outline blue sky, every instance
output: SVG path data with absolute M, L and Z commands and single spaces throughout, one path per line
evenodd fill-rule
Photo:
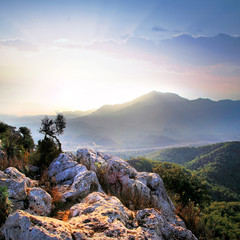
M 213 0 L 205 1 L 185 0 L 131 1 L 103 0 L 89 1 L 55 0 L 42 1 L 10 0 L 0 0 L 0 113 L 9 114 L 29 114 L 50 113 L 61 110 L 83 110 L 99 107 L 104 104 L 112 104 L 124 102 L 151 91 L 174 92 L 184 97 L 192 99 L 202 97 L 214 99 L 240 99 L 240 0 Z

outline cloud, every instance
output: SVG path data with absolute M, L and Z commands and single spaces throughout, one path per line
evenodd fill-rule
M 97 40 L 86 43 L 80 42 L 73 42 L 67 39 L 60 39 L 54 42 L 55 46 L 67 48 L 76 48 L 103 52 L 120 57 L 127 57 L 133 59 L 151 61 L 160 61 L 164 59 L 171 64 L 198 66 L 210 66 L 220 64 L 224 64 L 238 66 L 240 63 L 240 37 L 221 33 L 215 36 L 210 37 L 197 35 L 197 37 L 188 33 L 180 32 L 171 37 L 157 42 L 145 37 L 133 35 L 128 35 L 117 40 L 115 39 Z
M 167 29 L 159 26 L 155 26 L 151 29 L 154 31 L 159 32 L 166 32 L 169 30 Z
M 5 40 L 0 40 L 0 46 L 9 47 L 17 48 L 19 50 L 36 51 L 38 50 L 37 47 L 32 44 L 25 41 L 21 39 L 9 39 Z
M 212 37 L 200 36 L 194 36 L 186 33 L 182 33 L 174 36 L 170 39 L 163 40 L 159 42 L 159 48 L 163 54 L 167 55 L 167 56 L 175 61 L 182 63 L 193 65 L 213 65 L 222 63 L 225 64 L 232 64 L 236 65 L 240 64 L 240 37 L 236 36 L 232 36 L 227 34 L 222 33 Z

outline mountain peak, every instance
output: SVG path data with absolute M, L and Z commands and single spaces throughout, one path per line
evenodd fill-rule
M 188 99 L 184 98 L 183 98 L 178 95 L 174 93 L 166 92 L 164 93 L 162 92 L 153 91 L 140 97 L 135 100 L 138 102 L 153 102 L 158 101 L 175 102 L 185 101 Z

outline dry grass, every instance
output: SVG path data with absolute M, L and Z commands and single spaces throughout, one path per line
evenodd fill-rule
M 4 171 L 6 168 L 10 167 L 14 167 L 18 169 L 19 171 L 24 172 L 25 172 L 27 166 L 24 161 L 24 159 L 19 159 L 21 158 L 14 157 L 10 159 L 7 159 L 7 157 L 2 157 L 4 158 L 0 158 L 0 170 Z
M 61 220 L 65 222 L 67 222 L 69 218 L 69 214 L 70 210 L 65 210 L 67 211 L 58 211 L 55 216 L 56 219 Z

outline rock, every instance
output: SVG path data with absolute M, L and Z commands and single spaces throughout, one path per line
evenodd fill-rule
M 50 164 L 49 169 L 49 176 L 50 178 L 54 177 L 56 181 L 56 183 L 65 184 L 65 182 L 68 184 L 72 184 L 75 176 L 78 174 L 76 173 L 87 171 L 86 167 L 77 163 L 74 159 L 74 158 L 71 154 L 67 154 L 61 153 L 58 158 L 54 159 L 54 161 Z
M 154 209 L 145 209 L 136 211 L 132 211 L 128 209 L 122 204 L 118 198 L 109 196 L 99 192 L 93 192 L 83 199 L 81 203 L 74 205 L 70 210 L 70 219 L 66 222 L 46 217 L 35 216 L 20 210 L 10 215 L 7 219 L 2 229 L 2 233 L 6 240 L 15 239 L 25 240 L 40 239 L 80 239 L 85 240 L 90 239 L 107 240 L 105 239 L 128 240 L 144 240 L 148 239 L 157 240 L 177 240 L 197 240 L 193 234 L 188 230 L 182 227 L 176 226 L 167 221 L 161 211 Z
M 41 188 L 37 187 L 27 190 L 29 191 L 27 199 L 28 199 L 28 209 L 30 213 L 42 216 L 46 216 L 50 214 L 52 207 L 52 203 L 51 205 L 52 199 L 52 197 L 45 191 Z
M 24 210 L 28 209 L 32 213 L 40 215 L 48 215 L 51 210 L 51 196 L 47 192 L 40 188 L 36 188 L 38 182 L 27 177 L 23 173 L 19 172 L 16 168 L 10 167 L 4 170 L 4 172 L 0 171 L 0 186 L 4 185 L 7 186 L 8 191 L 9 195 L 9 199 L 11 202 L 13 211 L 20 209 Z
M 187 240 L 197 240 L 197 238 L 193 235 L 191 231 L 183 227 L 177 226 L 170 223 L 167 220 L 164 216 L 159 210 L 155 209 L 151 208 L 153 209 L 145 209 L 137 211 L 136 215 L 135 220 L 136 221 L 138 226 L 140 226 L 153 237 L 157 235 L 160 239 L 167 239 L 172 240 L 170 239 Z
M 48 240 L 52 239 L 56 240 L 61 239 L 72 240 L 71 232 L 69 224 L 59 220 L 50 218 L 44 217 L 35 216 L 23 211 L 19 210 L 9 216 L 6 221 L 2 229 L 2 233 L 5 237 L 6 240 L 16 239 L 21 240 Z
M 29 171 L 33 173 L 38 173 L 39 171 L 39 167 L 33 165 L 29 165 Z
M 73 216 L 68 222 L 71 226 L 73 231 L 73 235 L 76 239 L 79 234 L 84 237 L 83 239 L 124 239 L 150 239 L 150 235 L 144 232 L 141 227 L 132 228 L 131 219 L 133 219 L 133 212 L 128 209 L 121 203 L 119 199 L 115 197 L 111 197 L 104 194 L 97 192 L 95 192 L 90 194 L 79 204 L 73 206 L 70 210 L 70 216 Z
M 33 180 L 25 176 L 26 175 L 22 173 L 17 170 L 16 168 L 12 167 L 8 167 L 8 168 L 4 170 L 4 174 L 5 172 L 9 177 L 13 179 L 17 179 L 21 181 L 22 179 L 25 182 L 27 187 L 34 187 L 38 186 L 38 182 L 35 180 Z
M 74 231 L 73 236 L 80 232 L 86 239 L 90 238 L 99 239 L 160 239 L 176 240 L 174 239 L 183 240 L 196 240 L 195 236 L 190 231 L 185 228 L 174 225 L 167 221 L 161 211 L 154 209 L 145 209 L 136 211 L 132 211 L 128 209 L 122 204 L 118 198 L 109 196 L 108 195 L 97 192 L 90 194 L 80 203 L 73 206 L 70 210 L 70 217 L 72 217 L 68 222 Z
M 1 171 L 0 176 L 1 176 L 0 181 L 0 186 L 7 186 L 9 194 L 9 198 L 12 199 L 14 199 L 16 201 L 24 201 L 27 197 L 27 185 L 26 181 L 25 181 L 19 177 L 15 177 L 8 174 Z
M 81 149 L 77 151 L 77 159 L 80 163 L 85 165 L 88 169 L 96 172 L 97 176 L 105 191 L 109 191 L 113 195 L 117 196 L 127 207 L 138 210 L 148 207 L 154 207 L 160 209 L 166 218 L 174 224 L 184 226 L 183 222 L 179 220 L 174 213 L 174 206 L 167 194 L 162 180 L 158 174 L 152 173 L 139 173 L 125 161 L 117 157 L 87 149 Z
M 98 181 L 96 174 L 92 171 L 88 171 L 85 166 L 77 163 L 72 155 L 65 153 L 61 153 L 58 158 L 57 158 L 50 164 L 49 169 L 49 177 L 54 178 L 64 201 L 68 199 L 82 199 L 90 193 L 94 191 L 98 191 L 103 192 L 103 191 Z

